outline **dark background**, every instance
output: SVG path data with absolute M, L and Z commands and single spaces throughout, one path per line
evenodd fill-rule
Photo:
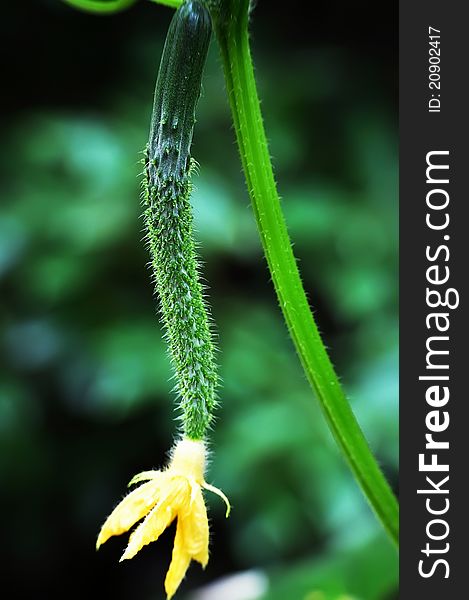
M 118 16 L 85 15 L 55 0 L 1 3 L 2 130 L 0 240 L 0 461 L 2 532 L 2 588 L 7 598 L 163 598 L 163 580 L 170 558 L 173 528 L 126 565 L 117 564 L 126 540 L 111 540 L 97 555 L 93 548 L 99 527 L 136 472 L 162 465 L 175 431 L 169 366 L 158 322 L 142 237 L 139 200 L 139 152 L 146 142 L 155 77 L 171 9 L 143 1 Z M 255 569 L 247 598 L 275 600 L 385 600 L 393 597 L 397 579 L 396 557 L 335 447 L 288 338 L 263 259 L 237 155 L 215 42 L 211 45 L 192 153 L 202 166 L 195 181 L 194 206 L 198 239 L 218 335 L 222 403 L 213 437 L 213 459 L 208 479 L 224 490 L 233 502 L 233 514 L 227 522 L 217 497 L 208 497 L 212 526 L 211 558 L 205 573 L 195 564 L 181 589 L 180 598 L 220 577 Z M 305 284 L 321 330 L 368 439 L 393 486 L 397 476 L 397 4 L 381 5 L 378 19 L 375 3 L 277 3 L 260 0 L 252 16 L 253 50 L 265 120 L 284 208 Z M 232 596 L 211 596 L 242 600 L 240 583 L 232 583 Z M 253 593 L 267 581 L 267 592 Z

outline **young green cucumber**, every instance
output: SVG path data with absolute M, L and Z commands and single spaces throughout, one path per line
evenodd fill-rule
M 200 95 L 202 75 L 211 35 L 211 20 L 207 10 L 198 0 L 184 3 L 176 12 L 170 25 L 165 44 L 156 85 L 149 140 L 145 157 L 145 218 L 155 280 L 167 339 L 174 368 L 184 434 L 191 439 L 202 439 L 210 422 L 215 404 L 217 380 L 213 343 L 208 315 L 198 274 L 198 268 L 192 229 L 192 212 L 190 202 L 192 161 L 190 151 L 195 120 L 195 110 Z

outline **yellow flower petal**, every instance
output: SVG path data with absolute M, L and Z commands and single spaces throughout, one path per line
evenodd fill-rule
M 205 482 L 203 482 L 202 486 L 203 488 L 208 490 L 222 498 L 225 503 L 226 507 L 226 510 L 225 517 L 228 518 L 231 510 L 231 506 L 229 501 L 227 497 L 220 489 Z
M 146 471 L 139 473 L 132 478 L 128 484 L 128 487 L 140 482 L 145 481 L 158 479 L 159 476 L 161 476 L 161 471 L 156 470 L 152 470 L 150 471 Z
M 206 508 L 201 490 L 197 485 L 196 492 L 193 497 L 190 513 L 183 517 L 179 517 L 183 529 L 185 549 L 191 557 L 205 567 L 208 561 L 209 528 Z
M 122 561 L 133 558 L 141 549 L 144 546 L 158 539 L 165 529 L 169 526 L 176 516 L 181 505 L 187 498 L 190 492 L 189 484 L 186 479 L 178 477 L 167 477 L 162 487 L 166 488 L 164 492 L 165 494 L 144 520 L 135 530 L 130 536 L 128 545 L 120 560 Z
M 96 547 L 97 549 L 112 536 L 119 535 L 123 533 L 133 526 L 138 521 L 145 516 L 156 503 L 158 498 L 159 486 L 157 480 L 152 480 L 128 494 L 116 507 L 106 520 L 102 527 L 98 537 Z
M 165 588 L 168 600 L 169 600 L 173 597 L 185 575 L 190 563 L 191 558 L 185 547 L 185 538 L 181 521 L 178 521 L 172 556 L 172 560 L 165 579 Z

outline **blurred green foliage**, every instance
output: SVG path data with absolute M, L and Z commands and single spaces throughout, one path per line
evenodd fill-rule
M 121 539 L 94 556 L 94 538 L 103 519 L 124 492 L 126 482 L 138 470 L 161 466 L 174 433 L 171 372 L 158 321 L 142 236 L 139 200 L 139 153 L 146 140 L 156 69 L 170 10 L 142 3 L 131 12 L 105 20 L 78 14 L 52 0 L 32 9 L 10 9 L 13 29 L 41 15 L 49 49 L 47 66 L 34 60 L 35 33 L 25 37 L 32 67 L 42 65 L 37 93 L 25 104 L 19 68 L 16 102 L 8 104 L 1 164 L 0 262 L 1 304 L 0 456 L 3 514 L 10 515 L 3 529 L 10 555 L 3 561 L 20 597 L 50 597 L 60 589 L 69 597 L 132 598 L 159 598 L 173 532 L 125 568 L 117 565 Z M 222 505 L 209 497 L 213 532 L 211 561 L 205 574 L 192 567 L 183 592 L 229 573 L 254 567 L 265 570 L 271 583 L 264 600 L 383 600 L 391 598 L 397 581 L 397 560 L 337 451 L 302 372 L 276 304 L 241 175 L 216 49 L 213 43 L 199 110 L 193 152 L 200 165 L 193 198 L 197 233 L 217 334 L 222 379 L 221 406 L 213 434 L 213 460 L 208 478 L 228 494 L 233 504 L 232 517 L 225 523 Z M 320 9 L 324 32 L 316 38 L 292 34 L 293 15 L 285 17 L 289 35 L 279 41 L 281 14 L 260 4 L 254 15 L 254 47 L 264 112 L 285 212 L 312 307 L 366 435 L 393 485 L 397 475 L 397 182 L 394 60 L 389 49 L 377 50 L 370 32 L 339 42 L 331 35 L 334 7 Z M 104 48 L 104 59 L 88 60 Z M 54 100 L 45 100 L 47 89 L 55 91 Z M 88 72 L 95 69 L 97 85 Z

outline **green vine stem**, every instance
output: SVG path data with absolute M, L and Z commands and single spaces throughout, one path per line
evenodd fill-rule
M 211 5 L 214 26 L 220 48 L 226 84 L 242 163 L 263 247 L 281 308 L 307 377 L 319 400 L 329 425 L 337 441 L 364 493 L 384 527 L 394 542 L 398 544 L 398 503 L 374 457 L 346 398 L 320 336 L 308 303 L 295 259 L 277 191 L 261 113 L 249 44 L 248 31 L 249 0 L 212 0 Z

